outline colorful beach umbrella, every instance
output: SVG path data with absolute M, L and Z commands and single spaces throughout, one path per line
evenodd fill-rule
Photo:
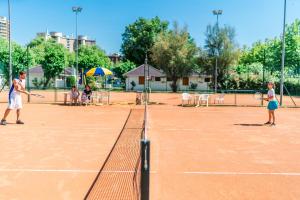
M 103 67 L 97 67 L 89 69 L 84 72 L 85 76 L 91 77 L 89 76 L 102 76 L 113 75 L 112 71 L 109 70 Z

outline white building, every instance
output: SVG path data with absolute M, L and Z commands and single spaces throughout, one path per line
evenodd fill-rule
M 9 37 L 9 30 L 8 25 L 9 27 L 9 22 L 6 17 L 4 17 L 0 16 L 0 37 L 6 39 L 10 38 Z
M 29 73 L 27 76 L 28 79 L 29 77 L 29 87 L 34 88 L 37 86 L 33 83 L 37 81 L 40 82 L 42 82 L 44 79 L 44 72 L 41 66 L 39 65 L 34 67 L 33 67 L 29 69 Z M 59 88 L 63 88 L 66 87 L 66 77 L 70 76 L 74 76 L 75 72 L 76 71 L 72 68 L 68 67 L 63 72 L 55 81 L 55 86 Z
M 76 50 L 76 46 L 77 40 L 72 36 L 67 36 L 60 32 L 52 32 L 48 33 L 48 29 L 46 32 L 37 33 L 37 37 L 41 37 L 45 39 L 46 40 L 50 39 L 54 39 L 57 43 L 61 44 L 71 52 L 73 52 Z M 78 42 L 79 46 L 84 45 L 82 46 L 88 45 L 86 46 L 91 46 L 96 45 L 96 40 L 89 39 L 87 36 L 79 35 L 78 38 Z
M 190 76 L 182 78 L 177 81 L 178 89 L 179 90 L 192 90 L 190 89 L 199 90 L 205 90 L 209 89 L 209 85 L 211 82 L 211 76 L 203 75 L 199 75 L 195 73 L 194 73 L 190 75 Z M 149 65 L 149 77 L 151 77 L 149 84 L 152 92 L 153 91 L 170 91 L 172 90 L 171 86 L 172 82 L 169 78 L 167 78 L 164 72 L 153 67 Z M 140 91 L 144 90 L 144 84 L 145 80 L 144 76 L 145 70 L 144 65 L 142 65 L 128 72 L 123 75 L 126 79 L 126 91 L 130 91 L 131 90 L 136 91 Z M 146 66 L 146 74 L 148 74 L 148 71 Z M 191 88 L 193 84 L 195 88 Z

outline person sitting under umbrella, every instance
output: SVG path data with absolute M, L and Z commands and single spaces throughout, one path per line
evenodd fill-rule
M 82 103 L 89 103 L 91 101 L 92 91 L 90 86 L 88 85 L 86 85 L 84 91 L 83 90 L 81 101 L 82 99 Z
M 77 104 L 78 102 L 78 101 L 80 94 L 76 86 L 72 86 L 71 90 L 70 95 L 71 104 L 74 105 L 72 104 Z

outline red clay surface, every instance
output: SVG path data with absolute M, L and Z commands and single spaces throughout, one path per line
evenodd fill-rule
M 254 200 L 284 200 L 291 199 L 296 200 L 300 199 L 300 131 L 299 127 L 300 109 L 280 109 L 277 113 L 278 123 L 276 127 L 260 126 L 266 119 L 266 108 L 215 107 L 205 108 L 184 108 L 173 106 L 151 106 L 149 110 L 150 122 L 150 136 L 152 145 L 151 188 L 151 200 L 194 200 L 205 199 L 222 200 L 226 199 L 231 200 Z
M 11 199 L 30 200 L 61 200 L 79 200 L 83 199 L 119 134 L 129 113 L 129 108 L 97 107 L 75 107 L 40 104 L 29 104 L 24 107 L 22 119 L 27 123 L 23 126 L 19 126 L 12 124 L 6 127 L 0 126 L 0 133 L 1 137 L 0 144 L 0 199 L 7 200 Z M 8 118 L 9 122 L 14 122 L 15 113 Z M 1 114 L 4 109 L 5 104 L 0 104 Z
M 274 200 L 300 200 L 300 132 L 299 127 L 300 109 L 291 108 L 279 109 L 277 113 L 277 127 L 259 126 L 266 121 L 266 109 L 262 107 L 211 107 L 207 108 L 181 107 L 180 94 L 167 94 L 155 93 L 150 96 L 152 102 L 158 103 L 149 107 L 149 134 L 151 141 L 151 171 L 150 200 L 211 200 L 235 199 L 240 200 Z M 1 138 L 0 143 L 0 199 L 51 200 L 72 200 L 83 199 L 114 144 L 123 126 L 135 99 L 135 93 L 112 93 L 111 98 L 112 106 L 104 106 L 75 107 L 47 104 L 25 104 L 22 119 L 27 123 L 22 127 L 12 124 L 5 127 L 0 127 Z M 50 93 L 46 99 L 32 99 L 36 103 L 54 102 Z M 246 95 L 243 100 L 256 103 L 251 95 Z M 7 104 L 3 102 L 0 106 L 0 116 Z M 13 113 L 9 118 L 9 122 L 15 122 Z M 230 95 L 225 95 L 225 102 L 230 101 Z M 5 97 L 0 93 L 0 101 L 5 101 Z

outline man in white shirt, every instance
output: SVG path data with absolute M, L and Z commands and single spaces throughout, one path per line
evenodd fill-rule
M 19 124 L 23 124 L 25 123 L 20 120 L 20 113 L 23 106 L 22 105 L 22 98 L 21 93 L 23 93 L 27 95 L 29 95 L 29 94 L 25 89 L 26 77 L 26 73 L 22 71 L 22 72 L 19 73 L 19 78 L 13 80 L 13 84 L 10 89 L 9 94 L 9 102 L 8 107 L 5 112 L 3 117 L 0 123 L 2 125 L 7 125 L 6 119 L 8 116 L 11 110 L 16 110 L 17 112 L 17 119 L 16 123 Z

